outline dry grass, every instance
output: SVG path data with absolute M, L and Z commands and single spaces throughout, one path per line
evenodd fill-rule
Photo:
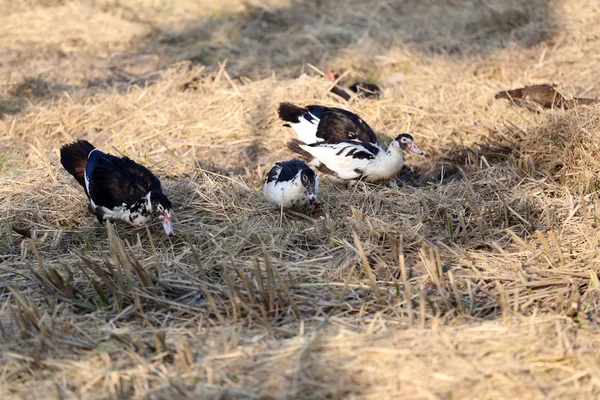
M 534 83 L 555 82 L 567 96 L 598 96 L 599 9 L 576 1 L 435 1 L 347 2 L 282 0 L 205 2 L 185 0 L 21 0 L 0 6 L 0 138 L 0 278 L 0 397 L 5 398 L 411 398 L 592 398 L 600 395 L 598 242 L 599 106 L 534 113 L 492 99 L 498 90 Z M 261 180 L 274 161 L 292 158 L 284 144 L 293 133 L 282 128 L 275 109 L 280 101 L 334 105 L 357 111 L 384 137 L 410 131 L 428 157 L 407 157 L 406 185 L 398 190 L 361 184 L 349 191 L 324 182 L 319 207 L 312 215 L 280 214 L 268 206 L 260 191 Z M 101 227 L 88 213 L 82 189 L 59 167 L 58 148 L 77 137 L 85 137 L 101 149 L 135 158 L 156 170 L 176 208 L 176 236 L 170 241 L 157 225 L 137 230 L 121 225 Z M 378 82 L 386 90 L 383 100 L 352 100 L 346 104 L 328 92 L 331 85 L 306 63 Z

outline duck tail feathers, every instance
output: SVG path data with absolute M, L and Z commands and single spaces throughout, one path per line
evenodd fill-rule
M 84 174 L 89 154 L 95 148 L 92 144 L 85 140 L 78 140 L 75 142 L 62 146 L 60 151 L 61 157 L 61 163 L 67 172 L 71 174 L 76 179 L 78 183 L 85 187 Z
M 293 152 L 299 155 L 303 158 L 308 162 L 312 161 L 313 157 L 314 158 L 311 154 L 301 147 L 301 146 L 306 144 L 305 143 L 297 139 L 293 138 L 287 144 L 287 148 Z
M 306 114 L 309 110 L 306 108 L 297 106 L 293 104 L 287 102 L 283 102 L 279 104 L 278 114 L 280 119 L 287 122 L 296 123 L 300 122 L 299 118 Z

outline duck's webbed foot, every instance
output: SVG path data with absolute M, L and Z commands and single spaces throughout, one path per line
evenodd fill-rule
M 103 225 L 104 225 L 104 219 L 103 217 L 104 213 L 98 208 L 97 207 L 95 214 L 99 223 Z
M 386 182 L 386 185 L 391 188 L 394 189 L 398 189 L 399 186 L 398 185 L 396 181 L 396 179 L 390 179 L 390 180 Z
M 94 207 L 91 202 L 88 202 L 88 209 L 90 213 L 96 216 L 98 221 L 100 224 L 104 224 L 103 215 L 104 214 L 99 207 Z

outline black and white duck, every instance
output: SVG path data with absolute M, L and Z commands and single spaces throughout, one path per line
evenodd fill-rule
M 382 92 L 381 88 L 377 85 L 372 83 L 357 81 L 348 87 L 349 90 L 354 93 L 359 97 L 366 98 L 379 98 L 382 96 Z M 331 92 L 339 96 L 347 101 L 351 98 L 350 94 L 338 84 L 331 89 Z M 339 74 L 335 73 L 335 72 L 331 70 L 327 72 L 326 76 L 329 81 L 334 82 L 339 78 Z
M 417 147 L 413 138 L 410 134 L 400 134 L 390 143 L 387 151 L 376 144 L 351 140 L 335 140 L 306 144 L 297 139 L 293 139 L 286 145 L 290 150 L 300 155 L 312 166 L 324 173 L 353 184 L 360 180 L 371 182 L 387 181 L 391 187 L 397 187 L 395 180 L 404 163 L 403 151 L 410 151 L 423 155 L 423 151 Z
M 169 236 L 173 236 L 172 213 L 172 204 L 162 191 L 160 180 L 147 168 L 126 157 L 120 158 L 100 151 L 87 141 L 82 140 L 61 147 L 61 163 L 67 172 L 71 174 L 84 189 L 89 201 L 89 211 L 96 215 L 100 223 L 106 220 L 114 221 L 119 220 L 135 226 L 139 226 L 149 223 L 155 216 L 162 222 L 165 232 Z
M 296 132 L 298 140 L 294 139 L 288 143 L 288 148 L 306 159 L 310 165 L 324 173 L 352 183 L 360 179 L 370 182 L 388 180 L 388 184 L 392 187 L 397 187 L 395 179 L 404 162 L 403 151 L 410 151 L 420 154 L 425 154 L 417 146 L 412 136 L 408 134 L 400 134 L 389 144 L 387 152 L 378 143 L 376 134 L 368 124 L 358 115 L 346 110 L 315 105 L 302 107 L 286 102 L 280 104 L 278 112 L 281 119 Z
M 271 204 L 284 209 L 295 208 L 305 211 L 315 203 L 319 189 L 319 181 L 314 171 L 304 162 L 300 160 L 287 161 L 277 162 L 269 172 L 264 183 L 263 190 L 265 196 Z
M 296 133 L 299 140 L 305 144 L 310 144 L 329 141 L 340 140 L 352 140 L 377 145 L 377 136 L 370 126 L 358 115 L 347 110 L 316 105 L 311 105 L 302 107 L 286 102 L 279 104 L 278 114 L 280 119 L 287 123 L 283 126 L 291 127 Z

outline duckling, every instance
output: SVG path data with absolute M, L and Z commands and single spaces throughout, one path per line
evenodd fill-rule
M 315 204 L 319 189 L 319 181 L 314 171 L 304 162 L 300 160 L 292 160 L 288 161 L 277 162 L 272 168 L 266 178 L 263 188 L 264 195 L 271 204 L 284 209 L 295 208 L 305 211 Z

